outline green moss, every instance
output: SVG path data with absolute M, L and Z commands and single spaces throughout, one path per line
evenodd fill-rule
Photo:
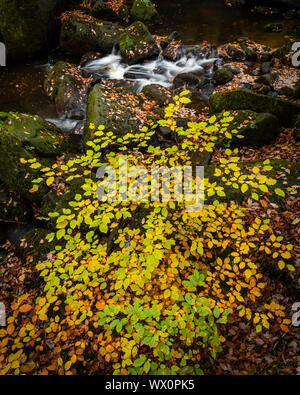
M 232 71 L 228 68 L 225 67 L 216 71 L 214 75 L 214 80 L 215 80 L 217 84 L 225 84 L 233 79 L 233 75 Z
M 146 26 L 141 22 L 135 22 L 122 33 L 119 37 L 119 46 L 123 57 L 130 63 L 136 63 L 142 60 L 156 56 L 159 54 L 159 49 L 154 38 L 153 37 Z
M 157 21 L 159 17 L 159 15 L 153 3 L 149 0 L 135 0 L 132 7 L 131 12 L 132 17 L 137 21 L 150 22 Z
M 259 113 L 269 113 L 275 115 L 279 120 L 282 125 L 291 126 L 293 125 L 298 114 L 300 114 L 300 105 L 286 100 L 263 95 L 244 90 L 233 90 L 233 91 L 214 93 L 216 94 L 211 95 L 209 102 L 210 110 L 213 113 L 217 113 L 226 110 L 250 110 Z

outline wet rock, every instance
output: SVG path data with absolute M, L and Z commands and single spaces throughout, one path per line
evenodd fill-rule
M 271 64 L 271 62 L 265 62 L 263 63 L 262 64 L 260 70 L 260 71 L 262 75 L 266 74 L 270 72 Z
M 250 60 L 254 60 L 255 61 L 257 57 L 257 55 L 256 51 L 247 45 L 247 43 L 240 43 L 240 46 L 244 51 L 246 55 L 246 59 Z
M 105 1 L 101 0 L 97 0 L 94 5 L 91 12 L 92 15 L 97 18 L 112 20 L 115 20 L 119 18 L 118 15 Z
M 119 38 L 119 45 L 123 58 L 130 64 L 134 64 L 142 61 L 146 59 L 152 58 L 158 56 L 159 52 L 158 45 L 146 26 L 141 22 L 135 22 L 122 33 Z
M 82 55 L 88 52 L 98 52 L 110 53 L 113 47 L 116 43 L 120 34 L 125 30 L 116 23 L 100 20 L 90 16 L 72 16 L 65 20 L 62 26 L 60 36 L 60 46 L 65 49 L 73 53 Z
M 91 79 L 84 79 L 79 69 L 69 63 L 58 61 L 49 74 L 44 84 L 44 87 L 47 93 L 55 102 L 57 112 L 59 116 L 65 116 L 71 119 L 83 119 L 85 116 L 85 103 L 88 89 L 92 81 Z
M 217 84 L 222 85 L 226 84 L 227 83 L 233 79 L 233 74 L 230 68 L 226 67 L 225 67 L 216 71 L 213 77 Z
M 249 110 L 260 113 L 269 113 L 275 115 L 279 120 L 280 124 L 287 126 L 293 125 L 298 114 L 300 114 L 300 105 L 286 100 L 254 93 L 250 91 L 238 89 L 232 91 L 215 93 L 211 96 L 209 101 L 210 111 L 213 113 L 217 113 L 226 110 Z
M 131 110 L 131 106 L 136 106 L 139 104 L 140 96 L 124 87 L 116 88 L 110 88 L 98 85 L 95 85 L 92 90 L 89 96 L 86 118 L 86 125 L 84 133 L 84 141 L 86 142 L 93 138 L 93 132 L 89 127 L 91 123 L 95 125 L 95 129 L 100 125 L 105 126 L 107 132 L 112 131 L 119 136 L 123 136 L 127 133 L 139 130 L 140 123 Z M 122 95 L 124 103 L 120 103 L 120 95 Z M 128 105 L 128 100 L 131 99 L 131 105 Z
M 174 80 L 173 84 L 176 89 L 185 87 L 188 89 L 192 89 L 201 88 L 203 85 L 205 81 L 205 77 L 202 75 L 197 75 L 194 73 L 181 73 L 176 76 Z
M 278 136 L 279 132 L 279 123 L 277 117 L 271 114 L 265 113 L 258 113 L 246 110 L 242 110 L 240 111 L 235 111 L 230 115 L 235 118 L 229 125 L 227 129 L 230 132 L 236 129 L 239 135 L 243 136 L 243 138 L 239 138 L 234 134 L 232 134 L 231 146 L 262 146 L 268 144 Z M 224 139 L 224 141 L 219 142 L 220 145 L 226 145 L 229 139 Z M 223 115 L 218 113 L 217 117 L 217 121 L 222 119 Z
M 143 88 L 142 93 L 147 97 L 153 100 L 161 107 L 163 107 L 167 105 L 170 100 L 170 96 L 165 93 L 160 85 L 156 84 L 150 84 L 152 85 L 147 85 Z
M 179 39 L 179 35 L 177 31 L 173 31 L 167 38 L 160 43 L 161 47 L 162 48 L 164 49 L 165 48 L 171 43 L 174 41 L 178 40 Z
M 82 68 L 86 66 L 88 63 L 101 57 L 103 55 L 99 52 L 89 52 L 85 54 L 81 58 L 79 66 Z
M 134 20 L 143 22 L 147 23 L 152 22 L 150 23 L 156 22 L 156 23 L 160 22 L 160 17 L 157 11 L 155 5 L 150 1 L 152 0 L 135 0 L 131 9 L 130 13 Z
M 269 23 L 264 26 L 264 30 L 267 32 L 279 32 L 283 31 L 284 27 L 285 26 L 281 23 Z
M 222 50 L 225 51 L 225 58 L 234 60 L 235 61 L 242 61 L 246 59 L 246 57 L 245 52 L 241 49 L 242 48 L 238 45 L 229 44 L 222 47 Z M 220 55 L 222 56 L 222 52 Z
M 280 10 L 277 8 L 271 7 L 259 6 L 255 6 L 252 12 L 259 15 L 278 15 L 280 14 Z
M 274 81 L 273 77 L 272 76 L 269 72 L 268 74 L 261 75 L 257 80 L 257 82 L 258 82 L 265 85 L 272 85 Z
M 38 53 L 47 51 L 51 48 L 54 42 L 56 24 L 54 16 L 59 14 L 65 1 L 55 0 L 26 0 L 26 2 L 19 0 L 12 1 L 10 0 L 2 0 L 0 3 L 0 29 L 6 45 L 7 53 L 8 57 L 14 59 L 21 59 L 34 56 Z
M 52 165 L 56 157 L 66 153 L 77 152 L 77 149 L 68 136 L 63 136 L 56 127 L 38 116 L 15 113 L 0 113 L 0 180 L 12 190 L 16 192 L 23 197 L 34 201 L 42 199 L 47 189 L 45 186 L 41 185 L 39 191 L 32 193 L 30 191 L 32 187 L 32 180 L 38 177 L 39 172 L 20 162 L 21 158 L 29 160 L 37 157 L 40 162 L 45 166 Z

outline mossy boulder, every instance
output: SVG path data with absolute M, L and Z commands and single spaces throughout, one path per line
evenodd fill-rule
M 135 0 L 131 9 L 131 15 L 135 21 L 149 22 L 157 22 L 160 20 L 159 15 L 154 4 L 149 0 Z
M 96 129 L 100 125 L 104 125 L 107 132 L 112 131 L 121 137 L 128 133 L 139 130 L 140 126 L 138 119 L 133 112 L 134 106 L 139 106 L 141 100 L 141 97 L 126 87 L 120 87 L 110 88 L 99 85 L 95 85 L 89 96 L 86 119 L 86 125 L 84 133 L 84 143 L 93 138 L 93 132 L 90 128 L 90 123 L 94 124 Z
M 18 221 L 24 223 L 30 221 L 32 215 L 30 207 L 23 201 L 14 193 L 8 189 L 6 185 L 0 182 L 0 224 L 2 220 L 3 221 L 11 221 L 16 222 Z
M 135 22 L 122 33 L 119 37 L 119 45 L 123 58 L 130 64 L 138 63 L 146 59 L 152 58 L 158 56 L 159 52 L 158 46 L 154 38 L 151 34 L 146 26 L 141 22 Z
M 18 193 L 22 196 L 30 200 L 41 200 L 46 192 L 46 188 L 41 186 L 39 192 L 31 193 L 32 185 L 31 180 L 37 177 L 38 172 L 27 165 L 20 162 L 21 157 L 27 160 L 37 158 L 42 164 L 47 166 L 53 163 L 56 156 L 62 155 L 63 153 L 76 152 L 76 148 L 68 137 L 61 134 L 59 130 L 53 125 L 39 117 L 25 114 L 13 113 L 0 113 L 0 180 L 12 190 Z
M 289 191 L 287 189 L 295 186 L 299 186 L 300 182 L 299 173 L 300 175 L 300 164 L 287 161 L 288 160 L 275 159 L 271 159 L 270 164 L 273 168 L 270 172 L 266 173 L 266 176 L 277 180 L 277 184 L 268 187 L 269 191 L 267 194 L 269 200 L 278 205 L 278 210 L 285 210 L 285 199 L 282 197 L 276 194 L 275 189 L 280 188 L 286 193 Z M 233 201 L 239 204 L 243 201 L 251 197 L 251 187 L 243 194 L 240 189 L 236 189 L 224 182 L 222 186 L 224 187 L 225 197 L 218 197 L 218 200 L 222 202 L 228 202 Z M 240 165 L 242 174 L 252 174 L 251 169 L 255 166 L 262 166 L 264 162 L 242 162 L 238 164 Z M 214 177 L 216 166 L 210 165 L 205 167 L 205 178 L 208 178 L 210 182 L 216 182 L 220 183 L 220 177 Z M 207 198 L 206 204 L 212 203 L 215 199 L 215 196 Z M 293 195 L 296 199 L 300 194 L 298 189 L 297 195 Z M 264 193 L 260 192 L 259 192 L 263 198 Z
M 170 102 L 171 98 L 171 96 L 164 92 L 164 87 L 163 89 L 161 85 L 155 84 L 149 84 L 151 85 L 147 85 L 142 89 L 142 93 L 148 98 L 155 101 L 160 107 L 164 107 Z
M 298 114 L 300 114 L 300 105 L 286 100 L 260 94 L 254 93 L 250 91 L 240 89 L 231 91 L 214 93 L 209 100 L 209 105 L 211 113 L 218 113 L 224 110 L 250 110 L 259 113 L 267 113 L 275 115 L 283 126 L 292 126 L 294 123 Z
M 234 119 L 229 125 L 227 129 L 228 132 L 232 132 L 233 130 L 237 130 L 239 135 L 244 137 L 239 139 L 236 134 L 232 134 L 232 139 L 230 142 L 230 146 L 262 146 L 268 144 L 277 137 L 280 131 L 278 119 L 274 115 L 267 113 L 258 113 L 247 110 L 243 110 L 239 111 L 233 111 L 231 115 Z M 218 143 L 222 146 L 228 144 L 228 139 L 224 139 Z M 217 120 L 223 119 L 223 114 L 217 114 Z
M 117 14 L 105 1 L 101 0 L 97 0 L 94 5 L 91 12 L 93 16 L 99 18 L 103 19 L 107 19 L 111 20 L 118 19 L 118 15 Z
M 214 77 L 214 81 L 215 79 L 216 83 L 222 85 L 227 83 L 233 79 L 233 74 L 231 70 L 229 68 L 225 67 L 220 69 L 219 69 L 215 72 Z
M 21 59 L 34 56 L 35 54 L 49 50 L 52 46 L 55 35 L 55 29 L 56 25 L 54 16 L 58 15 L 64 3 L 62 0 L 0 0 L 0 30 L 4 39 L 6 46 L 8 57 L 14 59 Z
M 123 28 L 116 23 L 106 21 L 102 21 L 91 16 L 72 16 L 65 20 L 62 26 L 60 36 L 60 46 L 65 49 L 73 53 L 82 55 L 88 52 L 98 51 L 108 53 L 110 53 L 113 47 L 117 41 L 119 36 L 123 32 Z
M 49 96 L 55 101 L 57 113 L 61 116 L 66 116 L 73 119 L 83 119 L 85 116 L 85 103 L 88 87 L 89 89 L 89 83 L 83 77 L 79 69 L 72 64 L 58 61 L 48 75 L 44 84 L 44 88 Z

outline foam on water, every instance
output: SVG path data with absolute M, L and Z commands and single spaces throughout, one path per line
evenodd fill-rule
M 100 59 L 92 60 L 82 68 L 87 72 L 103 78 L 114 80 L 124 79 L 135 83 L 137 92 L 142 90 L 144 86 L 152 84 L 158 84 L 168 88 L 172 86 L 175 77 L 179 74 L 193 72 L 204 72 L 204 67 L 212 65 L 218 59 L 214 58 L 202 58 L 192 55 L 183 54 L 180 59 L 174 62 L 164 59 L 162 55 L 159 55 L 157 59 L 142 64 L 128 65 L 122 62 L 122 56 L 114 51 L 109 55 Z

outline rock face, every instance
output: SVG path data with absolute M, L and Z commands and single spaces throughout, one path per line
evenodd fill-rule
M 100 21 L 100 20 L 90 16 L 71 16 L 63 23 L 60 35 L 60 46 L 65 49 L 73 53 L 82 55 L 88 52 L 98 51 L 106 53 L 110 53 L 115 43 L 117 43 L 119 35 L 124 31 L 118 24 L 106 21 Z
M 146 26 L 141 22 L 135 22 L 122 33 L 119 38 L 119 44 L 122 55 L 126 61 L 130 64 L 137 63 L 146 59 L 153 58 L 159 54 L 159 49 L 155 40 L 151 34 Z
M 61 116 L 64 115 L 68 118 L 77 119 L 83 119 L 85 116 L 85 100 L 88 88 L 91 82 L 91 79 L 84 79 L 81 74 L 80 70 L 71 64 L 60 61 L 59 60 L 49 74 L 44 84 L 44 88 L 49 96 L 55 101 L 57 113 Z
M 21 0 L 0 0 L 0 29 L 6 45 L 8 57 L 12 59 L 21 59 L 34 56 L 37 53 L 48 50 L 52 46 L 55 30 L 55 21 L 54 16 L 60 12 L 64 1 L 58 0 L 26 0 L 25 2 Z
M 131 16 L 137 21 L 147 22 L 151 22 L 158 21 L 159 19 L 159 15 L 153 3 L 149 0 L 135 0 L 131 9 Z
M 110 88 L 99 85 L 95 85 L 89 96 L 86 119 L 86 124 L 84 136 L 84 141 L 86 142 L 94 137 L 92 131 L 89 127 L 91 123 L 95 125 L 96 129 L 100 125 L 105 126 L 107 132 L 111 131 L 120 136 L 133 131 L 139 130 L 140 123 L 133 113 L 133 107 L 139 105 L 140 97 L 134 92 L 126 88 Z M 127 98 L 125 95 L 127 92 Z
M 298 114 L 300 114 L 300 105 L 285 100 L 259 94 L 254 93 L 246 90 L 233 90 L 233 91 L 214 93 L 209 100 L 210 111 L 213 113 L 217 113 L 226 110 L 250 110 L 259 113 L 269 113 L 275 115 L 283 126 L 291 126 L 293 125 Z
M 64 153 L 76 152 L 77 150 L 68 137 L 62 135 L 56 127 L 37 116 L 14 113 L 0 113 L 0 180 L 12 190 L 18 193 L 22 196 L 30 200 L 38 200 L 43 198 L 46 188 L 41 187 L 39 191 L 34 193 L 29 192 L 32 187 L 31 180 L 37 177 L 37 172 L 20 162 L 20 157 L 28 160 L 37 157 L 45 166 L 53 163 L 55 157 Z
M 239 135 L 243 136 L 243 138 L 239 138 L 234 134 L 232 135 L 231 146 L 262 146 L 270 143 L 274 139 L 276 138 L 280 130 L 278 120 L 274 115 L 266 113 L 256 113 L 252 111 L 243 110 L 239 111 L 235 111 L 230 115 L 235 118 L 229 125 L 227 129 L 229 133 L 234 129 L 238 130 Z M 222 119 L 222 114 L 217 114 L 217 120 Z M 223 142 L 227 144 L 228 139 Z

